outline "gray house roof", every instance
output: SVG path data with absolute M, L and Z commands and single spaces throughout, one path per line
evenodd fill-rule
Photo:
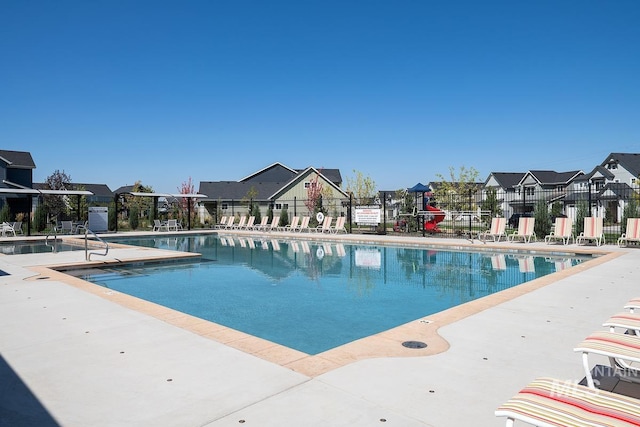
M 492 172 L 491 174 L 503 189 L 508 189 L 516 187 L 525 175 L 527 173 L 521 172 Z
M 7 168 L 33 169 L 36 167 L 32 157 L 29 152 L 16 151 L 6 150 L 0 150 L 0 160 L 4 162 Z
M 636 153 L 610 153 L 605 160 L 601 164 L 603 167 L 613 162 L 619 164 L 636 177 L 640 176 L 640 154 Z
M 80 189 L 84 189 L 93 192 L 94 196 L 105 197 L 113 197 L 114 194 L 109 188 L 106 184 L 98 184 L 76 183 L 72 183 L 72 189 L 76 190 Z
M 608 169 L 603 166 L 598 165 L 587 175 L 585 175 L 575 180 L 578 181 L 587 181 L 591 179 L 596 173 L 600 173 L 601 175 L 607 179 L 614 179 L 615 175 Z
M 271 195 L 275 193 L 287 184 L 286 182 L 255 182 L 250 180 L 245 182 L 231 181 L 201 181 L 198 192 L 210 196 L 202 201 L 231 200 L 240 200 L 246 197 L 253 188 L 257 193 L 254 200 L 267 201 Z
M 529 173 L 542 185 L 566 185 L 574 179 L 579 176 L 583 174 L 583 172 L 578 170 L 576 171 L 559 172 L 548 170 L 530 170 Z

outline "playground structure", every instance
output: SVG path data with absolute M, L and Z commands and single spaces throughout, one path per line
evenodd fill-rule
M 424 228 L 426 232 L 433 233 L 438 233 L 443 231 L 437 225 L 444 220 L 446 215 L 445 212 L 431 205 L 425 204 L 425 210 L 418 213 L 424 220 Z

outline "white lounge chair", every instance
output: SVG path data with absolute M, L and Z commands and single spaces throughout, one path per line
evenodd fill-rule
M 267 218 L 266 216 L 261 218 L 261 222 L 253 227 L 254 230 L 264 230 L 268 225 L 268 216 Z
M 167 219 L 166 227 L 167 231 L 177 231 L 182 228 L 181 223 L 180 225 L 176 219 L 169 219 L 168 221 Z
M 230 216 L 227 221 L 226 226 L 225 224 L 224 229 L 232 229 L 234 226 L 235 221 L 235 217 L 234 216 Z
M 296 229 L 292 231 L 302 232 L 305 231 L 309 231 L 309 225 L 310 217 L 308 216 L 304 216 L 301 220 L 300 225 L 296 227 Z
M 584 244 L 589 241 L 593 241 L 598 247 L 605 242 L 605 239 L 603 229 L 603 217 L 584 217 L 584 230 L 576 239 L 576 244 Z
M 478 234 L 478 239 L 484 242 L 490 237 L 494 242 L 499 242 L 502 237 L 507 238 L 506 231 L 506 218 L 502 217 L 494 217 L 491 222 L 490 229 L 486 231 L 482 232 Z
M 574 240 L 573 233 L 573 224 L 574 220 L 572 218 L 564 217 L 555 218 L 554 227 L 552 231 L 549 235 L 545 236 L 545 243 L 549 244 L 555 241 L 560 241 L 565 245 Z
M 347 233 L 347 231 L 345 227 L 346 217 L 342 216 L 341 216 L 337 218 L 336 217 L 336 222 L 334 226 L 330 228 L 330 232 L 335 234 L 342 233 Z
M 331 230 L 331 224 L 333 220 L 334 219 L 330 216 L 325 216 L 322 224 L 318 225 L 315 230 L 316 232 L 329 233 Z
M 622 234 L 618 240 L 618 244 L 620 247 L 628 245 L 630 243 L 640 243 L 640 218 L 627 218 L 626 229 L 625 233 Z
M 232 229 L 240 229 L 244 228 L 247 220 L 247 218 L 246 216 L 242 216 L 239 221 L 238 224 L 234 225 L 231 226 Z
M 65 234 L 71 234 L 73 231 L 73 222 L 71 221 L 61 221 L 60 233 Z
M 279 217 L 274 216 L 272 219 L 271 223 L 266 227 L 265 227 L 264 231 L 269 231 L 278 229 Z
M 5 237 L 9 234 L 11 234 L 15 237 L 16 235 L 15 230 L 12 224 L 7 222 L 3 222 L 1 225 L 2 236 Z
M 300 218 L 298 217 L 300 216 L 294 216 L 292 219 L 292 220 L 291 224 L 279 228 L 280 231 L 295 231 L 295 230 L 298 226 Z
M 255 216 L 249 216 L 244 226 L 239 227 L 244 230 L 249 230 L 253 229 L 255 221 Z
M 14 230 L 15 233 L 18 234 L 24 235 L 24 233 L 22 229 L 22 221 L 15 221 L 17 222 L 13 222 L 12 226 Z
M 521 240 L 525 243 L 529 243 L 533 237 L 535 242 L 534 224 L 535 226 L 535 218 L 531 217 L 519 217 L 518 230 L 508 236 L 508 240 L 512 242 Z
M 227 216 L 222 216 L 219 223 L 214 225 L 214 228 L 218 229 L 225 228 L 228 218 Z

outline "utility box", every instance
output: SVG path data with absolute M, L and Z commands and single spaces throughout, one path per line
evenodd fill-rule
M 88 214 L 88 229 L 94 232 L 101 232 L 108 231 L 108 207 L 89 207 Z

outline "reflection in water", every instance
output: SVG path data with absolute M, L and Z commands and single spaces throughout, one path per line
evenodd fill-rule
M 359 338 L 365 337 L 536 278 L 579 263 L 587 258 L 550 258 L 483 252 L 467 252 L 340 243 L 308 240 L 282 240 L 267 238 L 202 235 L 118 240 L 119 243 L 201 253 L 201 261 L 168 266 L 152 264 L 108 271 L 86 273 L 83 277 L 87 280 L 264 338 L 310 354 L 315 354 Z

